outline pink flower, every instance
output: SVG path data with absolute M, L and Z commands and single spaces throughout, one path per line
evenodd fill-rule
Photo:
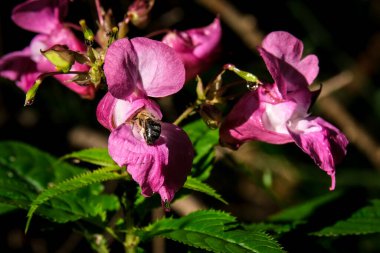
M 109 87 L 109 91 L 100 102 L 97 109 L 97 117 L 99 122 L 111 131 L 108 145 L 110 155 L 119 166 L 127 166 L 127 171 L 140 186 L 144 196 L 150 196 L 154 193 L 160 194 L 163 204 L 169 203 L 174 197 L 175 192 L 183 185 L 192 166 L 193 152 L 192 144 L 185 132 L 175 125 L 167 123 L 161 121 L 162 115 L 158 105 L 147 97 L 159 97 L 166 96 L 176 92 L 183 87 L 185 75 L 184 65 L 174 51 L 163 43 L 144 38 L 135 38 L 133 39 L 120 39 L 113 43 L 108 50 L 105 59 L 104 69 Z
M 222 30 L 221 29 L 219 18 L 215 18 L 211 24 L 205 27 L 192 29 L 184 31 L 177 31 L 169 32 L 161 41 L 173 48 L 181 57 L 185 65 L 186 71 L 186 81 L 194 77 L 209 66 L 214 58 L 220 43 Z
M 335 127 L 321 118 L 310 116 L 309 109 L 316 95 L 308 89 L 308 85 L 312 83 L 319 71 L 318 58 L 314 55 L 308 55 L 302 59 L 303 45 L 301 41 L 286 32 L 272 32 L 265 38 L 259 51 L 274 81 L 274 84 L 266 83 L 259 87 L 256 91 L 252 91 L 241 98 L 231 111 L 222 125 L 220 131 L 221 143 L 237 148 L 246 141 L 256 140 L 274 144 L 280 144 L 294 142 L 315 161 L 317 165 L 331 176 L 332 180 L 331 190 L 335 189 L 335 165 L 344 158 L 348 141 L 344 134 Z
M 62 18 L 66 15 L 68 7 L 68 0 L 59 1 L 51 0 L 30 0 L 14 7 L 12 14 L 12 20 L 20 27 L 30 31 L 38 33 L 31 42 L 30 45 L 21 51 L 13 52 L 3 56 L 0 60 L 0 76 L 7 78 L 16 82 L 17 86 L 21 88 L 24 92 L 28 91 L 38 76 L 43 73 L 55 71 L 55 67 L 41 54 L 40 50 L 45 50 L 56 44 L 60 44 L 67 45 L 71 50 L 75 51 L 84 52 L 86 49 L 83 43 L 77 39 L 73 33 L 62 22 Z M 91 86 L 83 87 L 69 80 L 73 78 L 73 75 L 66 74 L 54 76 L 63 84 L 82 96 L 88 98 L 93 98 L 94 94 L 94 87 Z M 88 71 L 88 66 L 76 63 L 72 67 L 72 71 Z

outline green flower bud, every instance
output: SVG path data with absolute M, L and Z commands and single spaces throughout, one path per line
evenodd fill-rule
M 42 79 L 37 79 L 33 85 L 28 91 L 26 94 L 26 98 L 25 101 L 24 106 L 28 106 L 33 104 L 36 93 L 42 81 Z
M 61 72 L 65 73 L 69 72 L 72 66 L 75 62 L 75 57 L 73 51 L 69 50 L 67 46 L 63 45 L 55 45 L 50 48 L 44 51 L 41 50 L 41 52 L 45 58 L 46 58 L 56 67 L 57 71 L 61 71 Z
M 260 83 L 261 85 L 261 83 L 257 77 L 249 72 L 243 71 L 235 67 L 235 66 L 231 64 L 227 64 L 223 67 L 226 69 L 232 71 L 249 83 L 247 85 L 249 89 L 253 89 L 257 88 Z
M 82 29 L 82 31 L 84 35 L 84 37 L 87 43 L 91 45 L 94 41 L 94 34 L 90 28 L 88 28 L 85 20 L 80 20 L 79 23 Z

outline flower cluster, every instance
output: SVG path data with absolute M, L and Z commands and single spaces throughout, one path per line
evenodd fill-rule
M 13 8 L 12 19 L 19 27 L 32 32 L 38 33 L 32 40 L 29 46 L 20 51 L 13 52 L 3 56 L 0 60 L 0 76 L 15 81 L 18 87 L 27 92 L 32 86 L 37 78 L 43 73 L 56 71 L 55 67 L 40 52 L 46 50 L 56 45 L 64 45 L 72 50 L 80 52 L 86 52 L 85 44 L 79 40 L 69 28 L 70 24 L 63 23 L 63 19 L 66 15 L 68 10 L 68 0 L 63 0 L 59 1 L 53 0 L 29 0 Z M 74 77 L 71 73 L 66 75 L 55 75 L 54 77 L 64 85 L 85 98 L 93 98 L 95 94 L 94 86 L 80 86 L 70 80 Z M 88 71 L 89 67 L 75 62 L 71 69 L 75 71 Z
M 191 141 L 185 132 L 176 125 L 162 121 L 163 116 L 159 106 L 153 99 L 172 95 L 180 91 L 186 82 L 207 69 L 217 54 L 221 38 L 221 25 L 218 17 L 208 26 L 182 31 L 170 31 L 160 41 L 142 37 L 128 38 L 126 26 L 130 23 L 139 26 L 145 25 L 154 2 L 137 0 L 128 9 L 125 20 L 114 27 L 111 21 L 112 12 L 104 12 L 96 0 L 100 28 L 95 36 L 84 21 L 80 22 L 86 44 L 77 39 L 67 24 L 62 21 L 68 11 L 68 0 L 29 0 L 13 9 L 12 19 L 19 26 L 27 30 L 38 33 L 27 48 L 20 51 L 7 54 L 0 59 L 0 76 L 13 80 L 25 92 L 29 92 L 40 76 L 47 72 L 54 72 L 61 83 L 86 98 L 93 98 L 97 87 L 101 84 L 109 88 L 97 107 L 98 122 L 111 131 L 108 142 L 109 153 L 118 166 L 126 166 L 127 171 L 140 186 L 145 197 L 158 192 L 165 207 L 173 200 L 175 194 L 183 185 L 191 169 L 194 153 Z M 335 165 L 345 157 L 348 140 L 338 129 L 321 118 L 310 115 L 309 110 L 318 93 L 310 91 L 309 86 L 319 73 L 318 58 L 312 54 L 302 58 L 303 48 L 302 42 L 287 32 L 273 32 L 268 35 L 258 49 L 275 83 L 262 83 L 250 73 L 241 71 L 230 65 L 226 69 L 233 69 L 246 80 L 257 85 L 241 98 L 223 121 L 215 105 L 224 101 L 219 98 L 222 74 L 207 88 L 198 92 L 198 102 L 195 106 L 203 118 L 215 118 L 211 127 L 220 127 L 220 143 L 236 149 L 243 143 L 249 141 L 261 141 L 273 144 L 295 143 L 314 160 L 317 165 L 332 177 L 331 189 L 335 188 Z M 95 42 L 100 48 L 92 48 Z

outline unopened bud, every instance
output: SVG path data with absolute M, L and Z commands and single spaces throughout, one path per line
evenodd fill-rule
M 61 71 L 65 73 L 69 72 L 71 68 L 75 61 L 75 57 L 73 53 L 73 51 L 69 50 L 67 46 L 63 45 L 55 45 L 50 48 L 44 51 L 41 50 L 41 52 L 45 58 L 46 58 L 56 67 L 57 71 Z
M 26 94 L 26 98 L 25 101 L 24 106 L 28 106 L 32 104 L 33 104 L 36 93 L 42 81 L 42 79 L 37 79 L 30 89 L 28 91 Z
M 147 22 L 149 17 L 150 10 L 151 10 L 154 4 L 154 0 L 136 0 L 129 6 L 128 10 L 127 15 L 129 19 L 135 26 L 140 27 L 144 26 Z
M 91 81 L 95 86 L 96 88 L 101 83 L 102 79 L 103 73 L 100 67 L 95 64 L 90 69 L 88 73 L 89 76 Z
M 213 104 L 218 103 L 220 103 L 222 99 L 221 98 L 222 94 L 221 93 L 221 89 L 223 81 L 222 77 L 225 71 L 226 70 L 222 70 L 207 86 L 206 90 L 206 94 L 207 100 L 213 103 Z
M 203 101 L 207 98 L 206 97 L 205 95 L 203 83 L 200 77 L 198 75 L 196 76 L 197 84 L 196 91 L 198 100 Z
M 86 21 L 82 19 L 79 23 L 82 29 L 82 31 L 84 35 L 84 37 L 87 43 L 91 45 L 93 43 L 94 39 L 94 35 L 91 29 L 87 27 Z
M 249 83 L 257 84 L 257 85 L 261 84 L 261 83 L 258 78 L 254 75 L 248 72 L 244 71 L 241 70 L 235 67 L 234 65 L 230 64 L 226 64 L 225 66 L 224 64 L 224 69 L 226 69 L 232 71 L 245 80 Z

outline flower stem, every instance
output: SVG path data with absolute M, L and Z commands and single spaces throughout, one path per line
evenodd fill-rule
M 103 11 L 99 0 L 95 0 L 95 3 L 98 17 L 100 26 L 102 27 L 104 22 L 103 15 L 102 11 L 103 13 Z
M 185 119 L 195 110 L 196 110 L 197 106 L 198 105 L 194 104 L 193 105 L 187 108 L 173 123 L 173 124 L 178 126 L 181 122 Z
M 162 30 L 155 31 L 150 33 L 144 36 L 147 38 L 151 38 L 159 35 L 164 34 L 171 32 L 171 30 L 169 29 L 160 29 Z

